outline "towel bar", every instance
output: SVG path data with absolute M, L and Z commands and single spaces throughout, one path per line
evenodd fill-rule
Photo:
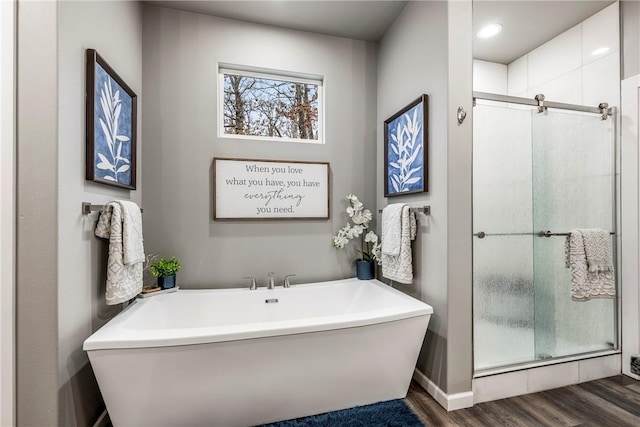
M 539 237 L 543 237 L 560 236 L 570 236 L 570 233 L 568 232 L 554 233 L 548 230 L 546 231 L 540 231 L 538 234 Z M 613 232 L 608 233 L 611 235 L 615 235 L 617 233 Z
M 104 205 L 94 205 L 89 202 L 82 202 L 82 213 L 83 215 L 87 215 L 93 212 L 96 212 L 101 211 L 104 209 Z M 142 214 L 143 213 L 143 209 L 141 208 L 140 210 Z
M 414 212 L 415 213 L 421 213 L 425 215 L 430 215 L 430 206 L 426 205 L 428 206 L 416 207 L 410 207 L 410 210 Z M 383 210 L 379 208 L 378 213 L 382 213 Z
M 567 232 L 559 233 L 554 233 L 548 230 L 546 231 L 542 231 L 535 233 L 531 232 L 515 233 L 486 233 L 481 231 L 472 235 L 482 239 L 488 236 L 519 236 L 534 235 L 540 237 L 565 236 L 569 236 L 571 234 Z M 610 232 L 609 235 L 615 235 L 615 232 Z

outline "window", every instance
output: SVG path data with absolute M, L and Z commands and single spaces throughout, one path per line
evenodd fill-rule
M 323 143 L 322 106 L 322 79 L 314 76 L 291 76 L 236 67 L 219 67 L 220 98 L 219 136 L 283 141 Z

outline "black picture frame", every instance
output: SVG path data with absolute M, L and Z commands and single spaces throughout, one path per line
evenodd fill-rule
M 427 166 L 428 154 L 428 95 L 424 94 L 384 121 L 384 196 L 389 197 L 428 192 L 428 171 Z
M 136 161 L 137 139 L 137 95 L 133 91 L 97 51 L 93 49 L 86 49 L 86 180 L 132 190 L 136 189 L 137 166 Z

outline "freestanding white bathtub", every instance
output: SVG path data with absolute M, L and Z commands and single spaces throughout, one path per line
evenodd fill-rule
M 295 285 L 291 288 L 261 289 L 184 290 L 137 301 L 86 340 L 84 344 L 114 426 L 250 426 L 405 397 L 432 311 L 431 307 L 376 280 L 365 281 L 347 279 L 322 283 Z

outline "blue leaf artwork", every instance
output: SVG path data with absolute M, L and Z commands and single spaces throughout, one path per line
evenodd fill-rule
M 131 169 L 132 153 L 131 147 L 132 129 L 132 98 L 104 69 L 100 64 L 96 63 L 95 72 L 94 97 L 94 166 L 96 178 L 103 180 L 128 186 L 132 183 Z
M 401 193 L 424 191 L 424 142 L 423 138 L 424 116 L 424 103 L 420 102 L 396 118 L 388 122 L 386 127 L 387 147 L 387 188 L 389 196 Z

